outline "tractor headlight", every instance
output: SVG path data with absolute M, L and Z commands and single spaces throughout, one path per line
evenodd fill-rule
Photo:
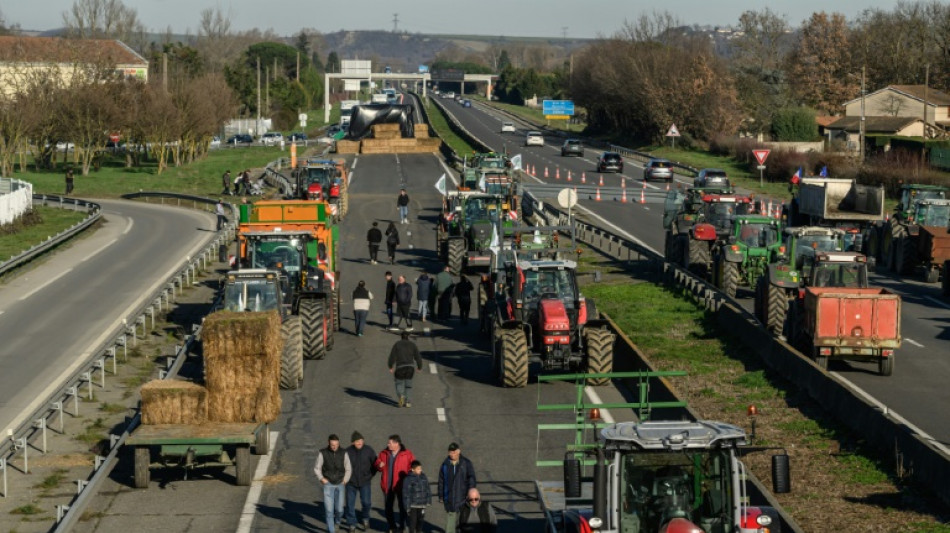
M 772 517 L 766 514 L 761 514 L 756 517 L 756 521 L 758 525 L 763 526 L 767 526 L 771 525 L 772 521 Z
M 598 529 L 603 526 L 602 519 L 597 517 L 593 517 L 588 520 L 588 522 L 589 526 L 593 529 Z

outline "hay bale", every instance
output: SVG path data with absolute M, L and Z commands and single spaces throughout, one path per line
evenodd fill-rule
M 141 387 L 141 407 L 142 423 L 147 425 L 164 424 L 202 424 L 208 421 L 208 392 L 206 388 L 191 382 L 176 380 L 152 380 Z
M 359 153 L 360 149 L 360 141 L 344 140 L 339 140 L 335 142 L 336 148 L 336 153 L 341 154 L 352 154 Z
M 400 132 L 401 128 L 399 123 L 379 123 L 371 126 L 372 130 L 374 134 L 382 132 Z
M 414 132 L 417 136 L 422 133 L 424 137 L 428 137 L 429 133 L 429 128 L 427 124 L 414 124 Z
M 379 132 L 374 132 L 373 137 L 375 139 L 385 140 L 400 139 L 401 137 L 401 131 L 381 131 Z
M 279 378 L 283 341 L 281 335 L 281 320 L 277 311 L 255 313 L 218 312 L 211 315 L 204 322 L 202 337 L 204 360 L 205 381 L 208 392 L 208 417 L 211 422 L 271 423 L 280 415 L 281 403 L 279 388 Z

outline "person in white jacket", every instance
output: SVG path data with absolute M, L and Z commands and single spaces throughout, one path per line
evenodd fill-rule
M 354 312 L 355 326 L 355 334 L 361 337 L 363 334 L 370 308 L 370 303 L 373 298 L 372 293 L 365 287 L 365 281 L 360 280 L 357 287 L 353 291 L 352 296 Z

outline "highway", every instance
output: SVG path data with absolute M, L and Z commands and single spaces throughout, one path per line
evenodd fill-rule
M 839 377 L 850 381 L 944 445 L 950 447 L 950 420 L 946 415 L 945 406 L 950 404 L 950 389 L 946 385 L 950 369 L 950 303 L 941 297 L 939 287 L 886 274 L 876 274 L 871 276 L 871 284 L 885 287 L 901 295 L 903 303 L 902 322 L 903 345 L 896 355 L 894 375 L 885 378 L 876 374 L 876 365 L 845 362 L 831 365 Z M 507 150 L 510 155 L 522 154 L 524 164 L 533 167 L 536 177 L 526 177 L 525 184 L 529 190 L 533 182 L 550 185 L 579 186 L 580 173 L 586 173 L 587 183 L 600 182 L 595 165 L 601 150 L 588 148 L 583 158 L 559 156 L 563 138 L 548 135 L 545 147 L 523 147 L 524 132 L 531 127 L 515 119 L 518 133 L 500 134 L 501 121 L 512 121 L 511 117 L 477 102 L 468 109 L 448 99 L 441 101 L 468 131 L 497 151 Z M 603 174 L 605 190 L 618 187 L 625 179 L 629 203 L 621 203 L 605 192 L 600 202 L 589 200 L 587 194 L 581 194 L 582 219 L 648 245 L 662 255 L 664 235 L 662 221 L 664 186 L 658 182 L 647 183 L 645 191 L 646 204 L 639 204 L 642 168 L 635 160 L 625 159 L 623 174 Z M 739 291 L 745 306 L 752 310 L 751 292 Z M 679 176 L 679 184 L 691 184 L 691 180 Z M 572 182 L 567 182 L 567 171 L 572 173 Z M 560 180 L 555 178 L 559 168 Z M 549 177 L 544 177 L 545 166 Z
M 58 250 L 55 255 L 7 282 L 0 293 L 0 338 L 4 339 L 0 352 L 0 428 L 13 428 L 55 390 L 106 339 L 108 332 L 121 324 L 121 319 L 143 303 L 175 270 L 187 255 L 193 255 L 215 236 L 214 215 L 195 211 L 126 201 L 102 201 L 104 221 L 96 232 Z

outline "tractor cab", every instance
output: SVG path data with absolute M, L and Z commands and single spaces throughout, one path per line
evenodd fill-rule
M 280 272 L 261 268 L 228 272 L 225 280 L 224 299 L 224 310 L 235 312 L 257 312 L 278 309 L 284 314 L 285 293 Z
M 862 254 L 850 252 L 823 252 L 818 253 L 806 272 L 807 284 L 812 287 L 827 288 L 868 288 L 867 263 L 867 258 Z
M 324 201 L 328 201 L 339 198 L 343 178 L 341 170 L 334 160 L 311 159 L 307 161 L 306 165 L 297 171 L 297 198 L 302 199 Z

